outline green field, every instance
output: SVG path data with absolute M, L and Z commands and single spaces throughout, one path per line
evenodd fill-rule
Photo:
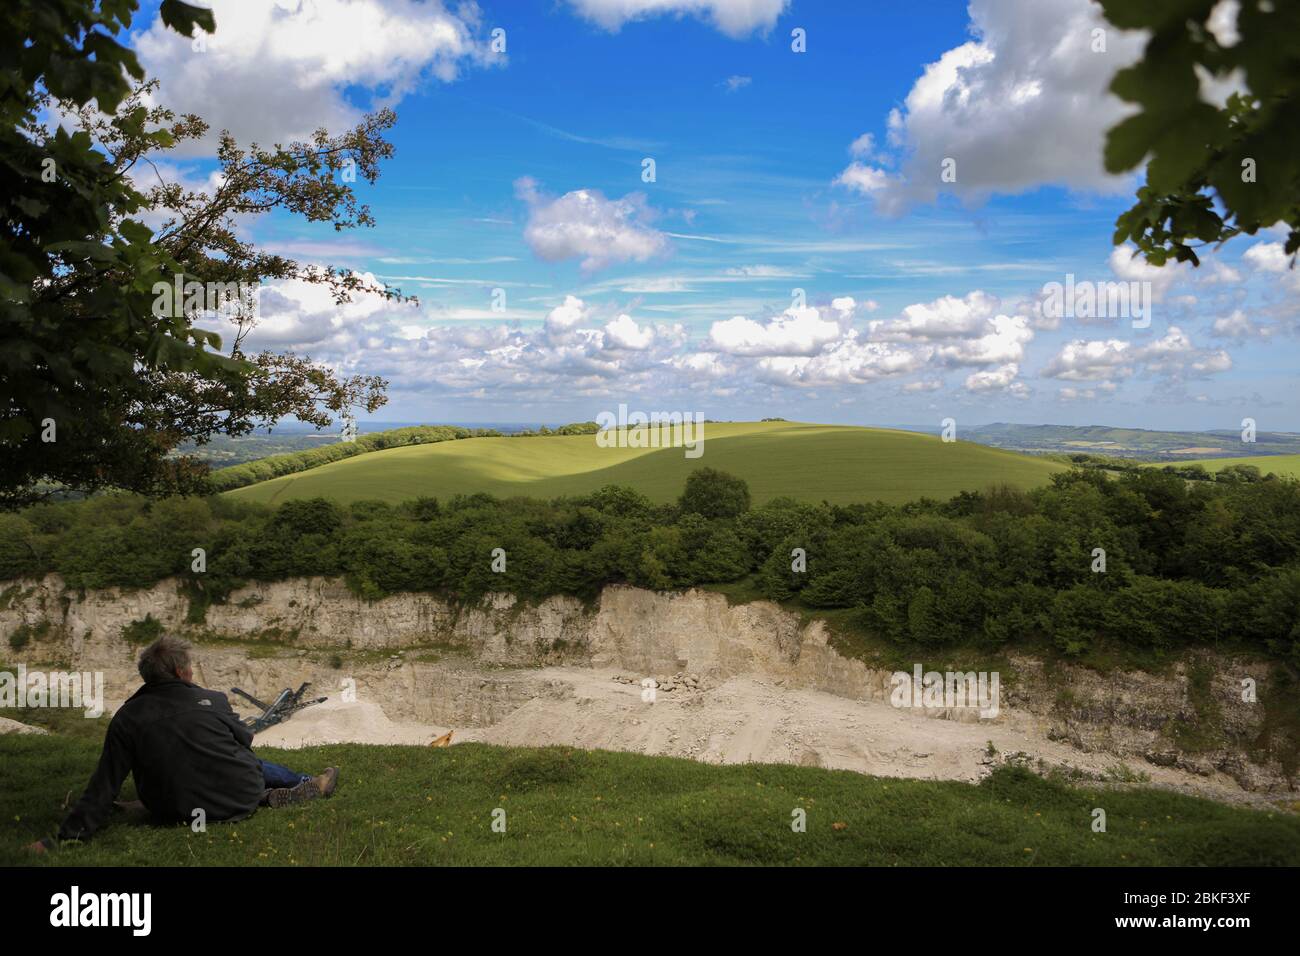
M 1277 455 L 1275 456 L 1258 456 L 1230 458 L 1203 459 L 1176 463 L 1180 465 L 1200 465 L 1210 472 L 1216 472 L 1226 467 L 1236 465 L 1246 465 L 1257 467 L 1261 474 L 1273 473 L 1281 477 L 1289 477 L 1300 478 L 1300 455 Z
M 66 846 L 46 857 L 27 856 L 20 847 L 58 827 L 66 794 L 78 795 L 95 764 L 99 744 L 91 739 L 27 736 L 0 737 L 0 753 L 8 783 L 0 792 L 0 865 L 39 863 L 51 865 L 737 865 L 1294 865 L 1300 862 L 1300 819 L 1291 813 L 1239 809 L 1154 789 L 1099 790 L 1044 780 L 1022 769 L 1004 768 L 980 785 L 868 777 L 847 771 L 762 764 L 716 766 L 683 759 L 604 751 L 464 745 L 441 749 L 405 746 L 339 745 L 292 751 L 258 748 L 265 757 L 310 772 L 331 764 L 341 766 L 340 788 L 333 798 L 280 811 L 262 810 L 246 822 L 210 825 L 206 832 L 129 820 L 124 814 L 91 842 Z M 1107 810 L 1107 832 L 1091 831 L 1096 806 Z M 795 809 L 806 810 L 806 833 L 791 830 Z M 493 813 L 505 811 L 506 833 L 492 831 Z
M 943 443 L 938 436 L 891 430 L 778 422 L 706 424 L 703 455 L 689 460 L 682 449 L 601 448 L 592 435 L 513 438 L 475 438 L 382 450 L 227 492 L 235 499 L 275 503 L 292 498 L 327 497 L 344 502 L 366 499 L 399 501 L 421 496 L 446 496 L 484 492 L 501 497 L 522 496 L 541 498 L 585 494 L 609 484 L 629 485 L 658 503 L 674 500 L 681 492 L 689 469 L 705 465 L 745 478 L 757 505 L 778 496 L 842 504 L 878 500 L 896 504 L 924 496 L 945 500 L 963 490 L 977 490 L 1003 483 L 1022 488 L 1042 485 L 1061 464 L 967 442 Z

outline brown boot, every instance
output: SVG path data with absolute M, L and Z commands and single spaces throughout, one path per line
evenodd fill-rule
M 291 788 L 278 788 L 267 791 L 265 798 L 266 804 L 272 808 L 281 808 L 301 803 L 322 796 L 320 784 L 320 777 L 312 777 Z
M 339 768 L 329 767 L 314 779 L 319 788 L 320 795 L 327 798 L 331 796 L 336 788 L 339 775 Z

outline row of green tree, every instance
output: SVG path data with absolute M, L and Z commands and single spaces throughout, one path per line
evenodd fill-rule
M 840 506 L 779 499 L 752 508 L 744 481 L 703 467 L 693 472 L 679 501 L 658 506 L 632 489 L 610 486 L 587 496 L 543 501 L 478 495 L 390 504 L 364 501 L 345 507 L 326 499 L 294 500 L 273 508 L 214 497 L 148 500 L 123 494 L 35 507 L 0 519 L 0 580 L 60 572 L 73 587 L 145 587 L 173 575 L 184 579 L 201 606 L 224 598 L 241 583 L 313 575 L 343 577 L 358 595 L 372 599 L 404 591 L 433 591 L 466 603 L 498 590 L 533 599 L 561 593 L 589 597 L 616 581 L 662 590 L 745 579 L 767 597 L 815 609 L 849 608 L 863 626 L 892 640 L 937 647 L 974 642 L 991 648 L 1025 640 L 1047 640 L 1073 655 L 1110 641 L 1156 651 L 1191 645 L 1250 646 L 1300 663 L 1300 481 L 1281 479 L 1229 485 L 1193 484 L 1149 468 L 1113 478 L 1086 469 L 1060 474 L 1045 488 L 964 493 L 948 501 Z M 205 571 L 193 571 L 195 548 L 203 548 Z
M 1271 479 L 1276 476 L 1274 472 L 1264 470 L 1270 466 L 1268 458 L 1274 456 L 1259 456 L 1263 467 L 1246 463 L 1227 465 L 1212 471 L 1202 464 L 1194 462 L 1177 462 L 1160 466 L 1141 460 L 1085 453 L 1072 453 L 1067 455 L 1052 455 L 1046 456 L 1079 467 L 1118 473 L 1132 473 L 1144 469 L 1158 467 L 1164 472 L 1191 481 L 1206 481 L 1224 483 L 1257 482 Z

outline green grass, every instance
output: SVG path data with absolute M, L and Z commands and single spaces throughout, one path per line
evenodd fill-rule
M 745 478 L 757 505 L 778 496 L 842 504 L 878 500 L 896 504 L 925 496 L 945 500 L 963 490 L 980 490 L 996 483 L 1028 488 L 1044 484 L 1062 464 L 966 442 L 945 443 L 937 436 L 890 430 L 777 422 L 706 424 L 703 456 L 688 460 L 681 449 L 600 448 L 593 436 L 470 439 L 389 449 L 339 461 L 228 492 L 235 499 L 276 503 L 291 498 L 323 496 L 346 502 L 363 499 L 398 501 L 419 497 L 486 492 L 500 497 L 523 496 L 541 498 L 588 493 L 608 484 L 630 485 L 660 504 L 677 499 L 690 469 L 707 465 Z
M 0 840 L 0 865 L 484 865 L 647 865 L 1300 865 L 1300 819 L 1291 813 L 1245 810 L 1152 789 L 1087 789 L 1040 778 L 1020 768 L 1002 768 L 982 784 L 899 780 L 784 765 L 713 766 L 682 759 L 564 748 L 510 748 L 468 744 L 444 749 L 342 745 L 284 752 L 259 748 L 263 756 L 309 771 L 333 764 L 342 767 L 340 789 L 332 799 L 278 811 L 264 810 L 238 824 L 211 824 L 203 834 L 185 827 L 116 822 L 89 844 L 66 846 L 45 859 L 26 856 L 19 847 L 57 827 L 66 795 L 77 796 L 96 760 L 97 744 L 84 738 L 0 737 L 6 785 L 0 792 L 0 815 L 7 838 Z M 1108 833 L 1091 832 L 1093 808 L 1106 809 Z M 807 811 L 807 832 L 795 834 L 790 825 L 795 808 Z M 505 809 L 506 833 L 492 832 L 493 810 Z
M 1300 455 L 1260 455 L 1247 457 L 1204 459 L 1181 462 L 1162 462 L 1161 467 L 1165 464 L 1190 465 L 1200 465 L 1210 472 L 1216 472 L 1233 465 L 1250 465 L 1258 468 L 1261 474 L 1273 473 L 1281 477 L 1289 477 L 1300 478 Z

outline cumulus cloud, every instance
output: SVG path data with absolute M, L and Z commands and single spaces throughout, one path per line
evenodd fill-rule
M 763 381 L 809 387 L 869 383 L 926 369 L 975 368 L 966 381 L 969 391 L 1001 391 L 1020 398 L 1029 391 L 1016 380 L 1027 345 L 1035 335 L 1027 317 L 999 314 L 999 299 L 979 290 L 960 298 L 953 296 L 907 306 L 897 319 L 873 321 L 858 329 L 851 322 L 856 310 L 876 308 L 874 301 L 862 304 L 847 296 L 833 299 L 829 309 L 793 308 L 762 324 L 740 316 L 712 324 L 706 347 L 722 355 L 759 358 L 757 373 Z M 904 391 L 930 390 L 941 386 L 936 379 L 904 385 Z
M 357 122 L 363 109 L 396 102 L 427 77 L 450 83 L 467 67 L 505 63 L 504 56 L 491 53 L 482 38 L 478 6 L 461 2 L 452 13 L 441 0 L 208 0 L 216 19 L 217 33 L 201 35 L 202 49 L 156 20 L 136 38 L 135 47 L 148 74 L 160 80 L 159 100 L 176 111 L 198 113 L 216 130 L 229 129 L 239 141 L 280 142 L 305 138 L 322 125 L 335 133 Z M 368 93 L 373 101 L 358 108 L 348 97 Z
M 1171 262 L 1163 266 L 1155 266 L 1149 263 L 1141 256 L 1136 254 L 1136 247 L 1129 244 L 1114 248 L 1109 259 L 1109 265 L 1114 274 L 1122 280 L 1150 283 L 1153 301 L 1162 301 L 1171 286 L 1178 281 L 1186 277 L 1190 268 L 1186 264 Z
M 568 0 L 578 14 L 611 31 L 617 31 L 629 22 L 663 15 L 690 16 L 709 22 L 722 33 L 734 38 L 742 38 L 757 32 L 768 32 L 789 4 L 789 0 Z
M 901 162 L 895 175 L 859 156 L 835 179 L 838 184 L 873 197 L 880 211 L 896 214 L 914 203 L 934 201 L 942 188 L 975 203 L 994 193 L 1019 193 L 1049 184 L 1110 193 L 1126 189 L 1126 180 L 1105 173 L 1101 155 L 1106 131 L 1131 110 L 1106 90 L 1115 72 L 1138 58 L 1144 42 L 1142 35 L 1115 30 L 1102 19 L 1099 5 L 1088 0 L 972 0 L 969 7 L 973 39 L 947 52 L 924 70 L 901 106 L 888 116 L 888 142 Z M 955 160 L 955 182 L 940 181 L 944 160 Z M 1105 52 L 1094 52 L 1095 30 L 1104 30 Z
M 301 351 L 345 347 L 357 337 L 365 337 L 380 327 L 399 326 L 415 316 L 415 305 L 408 303 L 393 303 L 377 295 L 355 295 L 349 302 L 338 304 L 328 286 L 296 279 L 264 284 L 257 292 L 253 338 L 259 347 L 277 348 L 288 347 Z M 223 339 L 229 339 L 236 329 L 223 315 L 220 320 Z M 365 273 L 359 277 L 369 285 L 380 285 L 373 274 Z
M 986 334 L 973 338 L 960 339 L 937 347 L 936 354 L 946 365 L 959 366 L 1013 363 L 1023 360 L 1025 347 L 1033 338 L 1034 334 L 1025 317 L 998 315 L 989 320 L 990 329 Z
M 1226 371 L 1232 367 L 1232 360 L 1226 351 L 1201 349 L 1195 346 L 1188 335 L 1178 327 L 1170 326 L 1164 336 L 1139 350 L 1139 356 L 1148 370 L 1174 377 L 1199 377 Z
M 611 347 L 639 351 L 649 348 L 655 338 L 654 327 L 638 325 L 629 315 L 621 314 L 614 320 L 608 323 L 604 329 L 606 344 Z
M 1170 325 L 1165 335 L 1144 345 L 1136 345 L 1128 341 L 1116 339 L 1098 340 L 1075 340 L 1066 344 L 1049 363 L 1042 374 L 1047 377 L 1071 381 L 1110 381 L 1132 377 L 1141 365 L 1147 372 L 1171 379 L 1202 377 L 1227 371 L 1232 367 L 1232 359 L 1226 351 L 1200 348 L 1178 327 Z
M 359 296 L 339 307 L 322 287 L 295 281 L 270 283 L 261 292 L 260 321 L 246 347 L 294 350 L 339 371 L 377 374 L 400 384 L 403 391 L 483 397 L 510 393 L 520 400 L 551 400 L 607 390 L 615 383 L 626 390 L 658 386 L 677 377 L 684 382 L 695 374 L 692 363 L 679 363 L 688 335 L 681 323 L 643 323 L 624 312 L 606 320 L 608 311 L 569 294 L 525 328 L 516 322 L 438 323 L 429 306 L 389 302 L 378 296 Z M 726 368 L 715 356 L 703 365 L 722 375 Z
M 763 324 L 741 316 L 713 323 L 708 336 L 709 344 L 714 350 L 734 355 L 755 356 L 806 356 L 814 354 L 841 337 L 840 322 L 823 319 L 816 307 L 790 308 Z
M 1016 397 L 1028 397 L 1029 389 L 1021 382 L 1017 381 L 1019 366 L 1015 363 L 1009 363 L 996 368 L 972 373 L 967 377 L 964 384 L 968 391 L 979 393 L 984 392 L 1006 392 Z
M 930 353 L 938 364 L 948 367 L 973 366 L 992 366 L 1005 367 L 1023 361 L 1026 345 L 1033 340 L 1035 334 L 1029 318 L 1023 315 L 1007 315 L 999 312 L 1001 305 L 999 298 L 977 289 L 961 298 L 947 295 L 927 303 L 912 304 L 904 308 L 899 319 L 870 322 L 869 327 L 873 339 L 883 341 L 930 343 L 933 347 Z
M 1242 282 L 1242 275 L 1238 270 L 1224 263 L 1217 261 L 1213 261 L 1204 265 L 1198 278 L 1201 284 L 1210 285 L 1234 285 Z
M 1273 326 L 1262 322 L 1253 321 L 1242 309 L 1235 309 L 1229 315 L 1216 318 L 1212 326 L 1212 333 L 1219 337 L 1241 341 L 1250 338 L 1269 338 L 1275 330 Z
M 1284 273 L 1289 270 L 1292 257 L 1287 255 L 1281 242 L 1261 242 L 1253 245 L 1243 253 L 1243 260 L 1256 270 L 1265 272 Z
M 669 249 L 668 236 L 647 224 L 655 217 L 642 194 L 633 193 L 619 199 L 608 199 L 597 190 L 575 190 L 554 199 L 540 192 L 536 182 L 529 177 L 523 177 L 515 182 L 516 195 L 528 205 L 529 215 L 524 231 L 524 239 L 538 258 L 550 262 L 581 258 L 584 270 L 595 270 L 615 263 L 646 260 L 666 253 Z
M 928 340 L 961 336 L 976 336 L 985 332 L 999 305 L 997 298 L 977 289 L 962 298 L 946 295 L 928 303 L 913 304 L 903 308 L 901 319 L 871 322 L 871 329 L 875 337 L 896 340 Z
M 261 323 L 248 342 L 249 349 L 267 346 L 304 352 L 340 371 L 376 374 L 400 383 L 404 392 L 516 401 L 552 401 L 609 394 L 610 389 L 661 395 L 677 391 L 731 398 L 756 388 L 850 389 L 898 379 L 898 393 L 919 396 L 942 389 L 948 370 L 963 370 L 955 386 L 982 401 L 1023 400 L 1032 394 L 1023 377 L 1026 348 L 1035 334 L 1025 314 L 1004 314 L 996 298 L 980 291 L 906 306 L 894 319 L 854 324 L 863 304 L 850 296 L 838 296 L 825 305 L 791 308 L 760 322 L 741 316 L 714 322 L 703 337 L 692 338 L 682 323 L 656 323 L 637 318 L 630 308 L 568 294 L 506 322 L 475 314 L 473 322 L 447 322 L 434 304 L 402 304 L 364 295 L 339 308 L 322 287 L 297 282 L 269 284 L 262 295 Z M 1067 382 L 1077 395 L 1098 394 L 1141 371 L 1169 382 L 1204 377 L 1232 367 L 1226 352 L 1196 347 L 1180 329 L 1170 328 L 1165 336 L 1138 344 L 1118 339 L 1068 343 L 1043 374 Z
M 572 295 L 566 295 L 563 303 L 548 312 L 544 321 L 544 327 L 551 340 L 562 340 L 573 330 L 588 320 L 588 309 L 583 300 Z
M 1106 340 L 1075 340 L 1066 344 L 1047 366 L 1043 373 L 1046 377 L 1077 381 L 1101 380 L 1114 377 L 1127 378 L 1134 373 L 1134 358 L 1132 345 L 1125 340 L 1110 339 Z
M 763 358 L 758 363 L 759 376 L 764 381 L 775 384 L 809 387 L 872 383 L 886 378 L 915 372 L 925 366 L 927 355 L 924 351 L 899 347 L 886 343 L 863 341 L 855 330 L 851 330 L 839 340 L 817 355 L 805 357 L 783 356 Z

